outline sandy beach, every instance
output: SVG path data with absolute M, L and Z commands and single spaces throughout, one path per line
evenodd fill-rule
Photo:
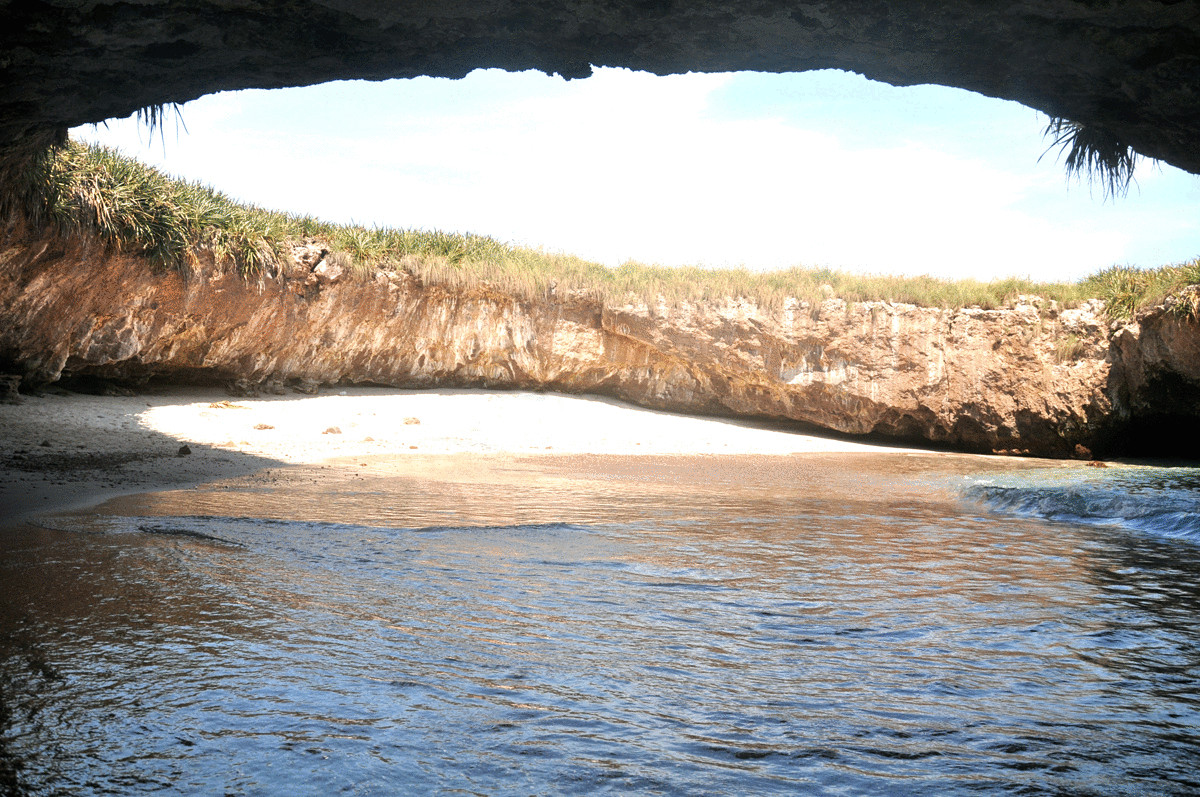
M 790 432 L 755 423 L 679 415 L 648 410 L 603 398 L 534 393 L 463 390 L 408 391 L 378 388 L 333 389 L 316 396 L 291 395 L 232 400 L 217 388 L 175 388 L 166 392 L 133 396 L 91 396 L 57 390 L 26 398 L 21 405 L 0 405 L 0 524 L 33 512 L 89 505 L 114 495 L 178 487 L 244 476 L 266 468 L 339 462 L 346 459 L 457 455 L 498 456 L 576 455 L 773 455 L 912 451 Z

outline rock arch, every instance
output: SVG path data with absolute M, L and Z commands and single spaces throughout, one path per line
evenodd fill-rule
M 588 74 L 592 65 L 622 66 L 662 74 L 689 71 L 847 69 L 897 85 L 938 82 L 1008 99 L 1105 131 L 1143 154 L 1200 174 L 1200 4 L 1194 0 L 957 0 L 821 0 L 813 3 L 784 0 L 644 0 L 541 2 L 534 0 L 255 0 L 234 4 L 209 0 L 0 0 L 0 147 L 31 147 L 55 130 L 124 115 L 146 106 L 184 101 L 219 90 L 313 84 L 336 79 L 463 75 L 475 68 L 538 69 L 574 78 Z

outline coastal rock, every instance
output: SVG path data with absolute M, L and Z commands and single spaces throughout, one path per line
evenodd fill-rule
M 19 391 L 19 386 L 22 378 L 18 375 L 0 375 L 0 403 L 7 404 L 20 404 L 22 401 Z
M 48 133 L 124 115 L 149 106 L 186 101 L 215 91 L 311 84 L 340 79 L 379 79 L 427 76 L 460 77 L 477 68 L 536 69 L 570 78 L 586 77 L 597 64 L 663 74 L 736 71 L 791 72 L 828 68 L 854 71 L 896 85 L 943 84 L 1013 101 L 1093 127 L 1142 153 L 1200 173 L 1200 82 L 1197 78 L 1200 24 L 1195 2 L 1062 0 L 984 0 L 876 2 L 865 0 L 688 0 L 547 3 L 519 0 L 390 3 L 361 0 L 296 0 L 292 2 L 185 0 L 0 2 L 0 147 L 30 148 Z
M 774 309 L 743 300 L 615 305 L 561 292 L 532 301 L 485 286 L 457 290 L 423 283 L 405 272 L 329 282 L 318 292 L 305 291 L 303 269 L 284 267 L 277 278 L 257 284 L 218 270 L 202 274 L 152 273 L 141 260 L 87 249 L 48 246 L 45 240 L 8 240 L 0 257 L 0 366 L 19 371 L 34 385 L 66 377 L 136 381 L 156 378 L 253 386 L 290 384 L 295 390 L 314 393 L 321 384 L 364 383 L 402 387 L 476 386 L 604 394 L 652 408 L 729 416 L 777 419 L 852 435 L 939 444 L 964 450 L 1071 456 L 1079 445 L 1103 455 L 1129 446 L 1129 425 L 1147 417 L 1200 419 L 1200 327 L 1164 310 L 1109 334 L 1098 301 L 1067 309 L 1027 297 L 1000 309 L 942 309 L 884 302 L 851 302 L 834 297 L 812 304 L 790 298 Z M 1068 335 L 1074 343 L 1065 355 L 1059 342 Z
M 1139 315 L 1135 322 L 1118 328 L 1112 335 L 1110 389 L 1117 413 L 1131 421 L 1125 433 L 1129 439 L 1122 448 L 1153 451 L 1175 448 L 1181 453 L 1196 457 L 1195 446 L 1186 442 L 1200 439 L 1200 325 L 1168 306 L 1155 308 Z M 1185 300 L 1197 290 L 1194 286 L 1184 293 Z

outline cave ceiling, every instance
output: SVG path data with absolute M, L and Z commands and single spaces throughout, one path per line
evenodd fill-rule
M 64 128 L 126 115 L 145 106 L 186 101 L 221 90 L 305 85 L 339 79 L 376 79 L 433 76 L 461 77 L 475 68 L 536 69 L 573 78 L 589 75 L 591 65 L 624 67 L 661 74 L 749 70 L 787 72 L 836 67 L 896 85 L 932 83 L 958 87 L 1024 104 L 1104 131 L 1140 153 L 1200 174 L 1200 0 L 966 0 L 959 2 L 844 0 L 822 2 L 670 0 L 547 2 L 543 0 L 289 0 L 282 2 L 187 0 L 133 0 L 118 2 L 0 0 L 0 146 L 21 148 Z

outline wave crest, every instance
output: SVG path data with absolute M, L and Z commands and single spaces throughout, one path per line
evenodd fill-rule
M 991 511 L 1062 522 L 1122 528 L 1200 543 L 1200 468 L 1137 468 L 1116 468 L 1112 474 L 1080 476 L 1077 470 L 1028 472 L 981 479 L 966 489 L 966 496 L 981 503 Z

